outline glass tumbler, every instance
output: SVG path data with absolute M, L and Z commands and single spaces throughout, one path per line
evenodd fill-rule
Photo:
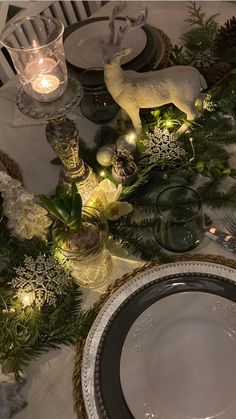
M 156 201 L 157 214 L 156 221 L 154 228 L 154 235 L 158 243 L 167 250 L 174 252 L 185 252 L 197 247 L 204 238 L 205 230 L 205 226 L 200 197 L 193 189 L 182 186 L 174 186 L 172 187 L 168 187 L 159 194 Z
M 106 87 L 104 82 L 102 69 L 93 68 L 84 71 L 80 78 L 83 88 L 83 97 L 80 103 L 80 108 L 82 113 L 86 118 L 95 123 L 99 124 L 103 124 L 111 121 L 116 115 L 119 109 L 119 106 L 114 100 L 108 91 Z
M 40 16 L 28 17 L 19 19 L 7 25 L 2 32 L 0 38 L 2 45 L 6 47 L 9 52 L 23 88 L 28 95 L 41 102 L 49 102 L 58 98 L 64 93 L 67 83 L 67 70 L 62 37 L 64 30 L 64 25 L 57 18 Z

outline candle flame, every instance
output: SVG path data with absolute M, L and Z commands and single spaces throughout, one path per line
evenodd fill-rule
M 49 74 L 47 75 L 41 75 L 39 76 L 33 81 L 32 86 L 34 90 L 38 93 L 44 94 L 51 93 L 57 89 L 59 87 L 60 83 L 59 79 L 55 76 Z

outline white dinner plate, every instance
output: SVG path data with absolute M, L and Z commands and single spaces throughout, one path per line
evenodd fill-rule
M 223 390 L 223 396 L 208 410 L 215 413 L 222 406 L 226 413 L 232 414 L 230 399 L 232 402 L 232 392 L 235 396 L 235 366 L 236 350 L 234 335 L 234 328 L 230 325 L 235 317 L 232 309 L 235 305 L 227 295 L 225 307 L 215 306 L 216 299 L 224 303 L 223 298 L 216 294 L 230 294 L 235 302 L 235 284 L 236 270 L 225 266 L 206 262 L 189 261 L 170 263 L 166 265 L 156 266 L 138 274 L 115 292 L 104 305 L 97 317 L 90 331 L 85 344 L 82 367 L 82 386 L 85 405 L 88 419 L 108 418 L 116 419 L 137 418 L 133 413 L 127 390 L 121 386 L 122 379 L 120 361 L 125 362 L 126 338 L 138 317 L 135 313 L 140 315 L 153 305 L 148 302 L 153 299 L 153 304 L 159 299 L 158 295 L 165 295 L 168 291 L 176 297 L 179 292 L 185 299 L 184 291 L 188 292 L 194 290 L 195 295 L 202 294 L 202 289 L 214 290 L 209 295 L 213 298 L 214 304 L 210 303 L 206 315 L 210 322 L 203 326 L 201 314 L 197 309 L 196 325 L 190 325 L 180 322 L 181 316 L 176 318 L 178 324 L 169 337 L 162 337 L 162 343 L 170 341 L 174 346 L 176 352 L 175 359 L 178 368 L 178 356 L 183 349 L 187 355 L 188 351 L 184 346 L 184 342 L 181 337 L 175 338 L 180 331 L 188 338 L 188 331 L 193 329 L 198 336 L 199 350 L 205 351 L 209 361 L 209 366 L 205 360 L 209 377 L 209 398 L 212 394 L 214 387 L 210 387 L 215 379 L 221 379 L 223 373 L 225 392 L 221 383 L 218 388 Z M 184 417 L 180 411 L 192 413 L 193 405 L 190 405 L 189 410 L 181 402 L 183 398 L 179 400 L 178 404 L 173 410 L 174 396 L 173 386 L 168 399 L 163 400 L 162 409 L 164 409 L 164 400 L 172 402 L 172 413 L 171 419 L 192 419 L 191 416 Z M 148 408 L 142 418 L 167 419 L 163 415 L 152 413 L 150 409 L 155 406 L 143 406 Z M 223 357 L 220 348 L 212 347 L 208 333 L 212 327 L 211 335 L 215 343 L 223 342 L 226 358 Z M 154 324 L 166 326 L 170 332 L 168 320 L 161 317 L 163 313 L 158 313 Z M 189 289 L 185 289 L 187 279 L 182 282 L 177 278 L 187 275 L 198 275 L 195 280 L 189 282 Z M 213 367 L 218 359 L 223 360 L 223 366 L 230 369 L 224 371 L 219 364 L 214 377 Z M 151 388 L 156 385 L 157 368 L 150 378 Z M 201 279 L 203 274 L 226 278 L 222 281 L 209 278 Z M 199 357 L 197 365 L 201 367 L 200 373 L 204 372 L 199 360 L 203 360 L 203 352 L 199 352 Z M 189 348 L 192 351 L 196 338 L 190 334 L 191 339 Z M 133 370 L 135 384 L 143 379 L 142 374 L 137 378 Z M 173 359 L 166 363 L 167 370 L 175 364 Z M 172 275 L 176 276 L 174 282 L 162 279 Z M 198 389 L 201 383 L 197 381 L 191 384 L 193 388 Z M 154 365 L 157 359 L 155 351 L 150 365 Z M 235 408 L 233 416 L 222 416 L 222 419 L 235 418 Z M 159 336 L 155 327 L 155 343 L 158 347 L 157 337 Z M 184 373 L 183 360 L 179 372 Z M 204 347 L 204 332 L 206 336 L 206 343 Z M 231 337 L 227 331 L 232 328 Z M 134 352 L 137 361 L 139 353 Z M 166 356 L 163 348 L 162 357 Z M 189 353 L 188 362 L 192 360 Z M 173 317 L 171 311 L 168 318 Z M 173 352 L 171 345 L 168 350 Z M 180 393 L 180 387 L 175 389 Z M 206 382 L 202 384 L 206 389 Z M 145 399 L 142 404 L 148 403 Z M 167 301 L 168 296 L 162 300 Z M 128 402 L 130 409 L 126 408 Z M 225 361 L 228 357 L 229 364 Z M 160 371 L 165 372 L 164 367 Z M 206 373 L 202 377 L 206 379 Z M 194 371 L 190 370 L 191 376 Z M 167 313 L 165 308 L 163 314 Z M 141 309 L 146 303 L 146 307 Z M 136 395 L 138 400 L 140 395 Z
M 84 69 L 93 68 L 99 68 L 103 67 L 103 54 L 102 52 L 101 41 L 108 42 L 109 32 L 108 28 L 109 20 L 104 20 L 89 22 L 88 23 L 78 28 L 74 31 L 65 39 L 64 44 L 66 58 L 69 63 L 77 67 Z M 123 39 L 122 44 L 122 48 L 131 48 L 131 52 L 129 55 L 122 58 L 121 63 L 122 65 L 130 61 L 139 55 L 145 47 L 147 40 L 146 34 L 142 28 L 138 28 L 127 33 Z M 115 25 L 116 31 L 121 26 L 125 25 L 125 22 L 120 20 L 116 20 Z
M 123 347 L 120 365 L 120 374 L 122 390 L 127 403 L 135 419 L 151 418 L 164 419 L 193 419 L 200 418 L 235 419 L 236 413 L 236 304 L 222 297 L 202 292 L 186 292 L 169 296 L 156 302 L 141 314 L 133 324 L 128 333 Z

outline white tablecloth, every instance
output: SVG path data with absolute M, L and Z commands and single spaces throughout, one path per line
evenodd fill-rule
M 25 119 L 16 112 L 15 101 L 17 90 L 14 80 L 0 90 L 0 149 L 6 152 L 18 162 L 23 172 L 25 183 L 28 189 L 36 193 L 48 193 L 54 189 L 58 180 L 58 167 L 51 165 L 50 161 L 55 155 L 46 141 L 44 131 L 44 125 L 18 126 L 26 124 Z M 27 382 L 21 392 L 28 401 L 28 407 L 15 415 L 16 419 L 76 419 L 73 408 L 72 391 L 72 372 L 74 356 L 74 347 L 64 347 L 59 350 L 51 351 L 32 361 L 30 365 L 26 370 Z M 186 2 L 169 2 L 165 1 L 159 2 L 152 1 L 140 2 L 132 1 L 128 3 L 127 15 L 137 15 L 137 9 L 145 3 L 149 9 L 148 22 L 164 31 L 171 39 L 173 43 L 177 42 L 186 27 L 184 20 L 187 16 Z M 200 2 L 207 14 L 220 12 L 219 22 L 223 23 L 229 18 L 236 13 L 236 2 L 215 2 Z M 116 248 L 115 254 L 120 256 L 114 257 L 114 266 L 111 281 L 136 267 L 140 262 L 128 258 L 124 251 L 119 253 Z M 90 144 L 92 140 L 97 127 L 86 119 L 80 117 L 76 121 L 82 138 Z M 226 257 L 233 257 L 227 251 L 206 238 L 194 252 L 203 253 L 220 254 Z M 100 294 L 86 290 L 84 299 L 86 307 L 97 299 Z M 110 2 L 93 16 L 108 15 L 115 3 Z M 216 213 L 211 216 L 217 220 Z

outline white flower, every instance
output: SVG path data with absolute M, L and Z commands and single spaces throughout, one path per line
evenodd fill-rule
M 122 202 L 118 201 L 122 191 L 122 186 L 120 183 L 117 187 L 114 183 L 107 179 L 101 181 L 98 186 L 94 189 L 93 193 L 89 201 L 85 202 L 87 206 L 92 206 L 98 209 L 103 212 L 106 218 L 110 220 L 116 220 L 125 215 L 129 214 L 133 209 L 132 205 L 126 202 Z
M 107 179 L 101 181 L 98 185 L 93 191 L 92 195 L 89 201 L 86 202 L 86 205 L 90 206 L 94 206 L 102 211 L 110 204 L 117 201 L 121 194 L 122 190 L 122 186 L 120 183 L 117 187 L 114 183 Z
M 114 220 L 114 221 L 125 215 L 127 215 L 133 211 L 133 206 L 127 202 L 123 202 L 117 201 L 112 203 L 107 206 L 104 212 L 105 217 L 109 220 Z
M 97 187 L 96 186 L 95 190 L 103 192 L 105 196 L 107 203 L 109 204 L 113 202 L 117 201 L 121 194 L 122 190 L 122 185 L 120 184 L 117 186 L 112 182 L 108 179 L 104 179 L 106 180 L 101 181 Z

